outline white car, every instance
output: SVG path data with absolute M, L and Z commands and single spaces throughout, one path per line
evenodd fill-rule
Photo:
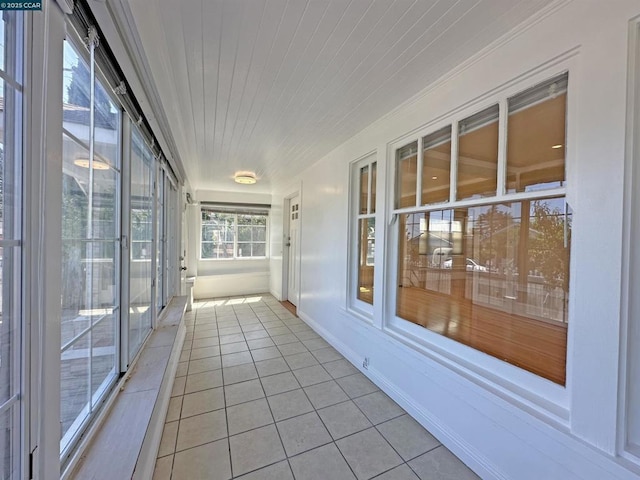
M 466 270 L 470 272 L 488 272 L 488 269 L 484 266 L 478 264 L 473 260 L 469 258 L 466 258 Z M 448 269 L 452 269 L 453 259 L 450 257 L 443 262 L 443 268 Z

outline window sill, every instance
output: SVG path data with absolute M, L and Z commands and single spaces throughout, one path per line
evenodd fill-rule
M 154 468 L 174 379 L 186 332 L 184 314 L 188 297 L 174 297 L 159 319 L 157 328 L 153 331 L 135 362 L 117 386 L 115 396 L 106 407 L 102 417 L 86 435 L 87 439 L 80 446 L 63 474 L 61 479 L 76 479 L 151 478 Z

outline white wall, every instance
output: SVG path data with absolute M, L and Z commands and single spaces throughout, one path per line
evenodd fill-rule
M 303 184 L 301 226 L 301 296 L 297 311 L 358 366 L 366 355 L 371 360 L 367 374 L 484 478 L 545 479 L 573 479 L 637 478 L 640 468 L 618 459 L 618 391 L 623 228 L 626 94 L 629 21 L 640 14 L 640 5 L 636 0 L 559 2 L 416 97 L 325 156 L 290 184 Z M 386 328 L 394 306 L 384 304 L 386 296 L 382 283 L 394 266 L 393 260 L 386 264 L 381 240 L 392 230 L 377 232 L 375 316 L 367 323 L 346 309 L 348 253 L 348 183 L 349 163 L 376 149 L 380 175 L 378 187 L 377 226 L 388 225 L 390 202 L 385 198 L 387 170 L 393 160 L 387 147 L 399 138 L 441 118 L 462 119 L 461 107 L 472 110 L 474 103 L 501 89 L 523 90 L 568 68 L 570 77 L 567 146 L 567 199 L 574 211 L 573 220 L 567 379 L 566 389 L 444 338 L 428 340 L 437 348 L 430 349 L 420 342 L 400 339 Z M 271 258 L 271 290 L 277 297 L 282 280 L 282 257 Z M 272 223 L 272 250 L 281 249 L 282 224 Z M 281 206 L 292 186 L 279 185 L 272 204 Z
M 269 269 L 269 256 L 265 259 L 210 260 L 206 259 L 200 259 L 201 207 L 195 205 L 187 207 L 188 223 L 188 233 L 187 275 L 196 277 L 193 293 L 195 299 L 203 299 L 216 297 L 258 293 L 263 293 L 269 291 L 269 282 L 270 278 Z M 198 202 L 240 203 L 251 204 L 271 204 L 271 195 L 265 194 L 210 191 L 199 190 L 196 194 Z M 273 222 L 270 212 L 269 225 Z

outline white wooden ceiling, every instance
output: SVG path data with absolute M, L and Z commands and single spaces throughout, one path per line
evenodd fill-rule
M 150 70 L 181 159 L 193 189 L 202 190 L 271 192 L 271 188 L 306 168 L 334 148 L 529 17 L 552 0 L 129 0 L 121 0 L 130 10 Z M 236 171 L 254 171 L 260 182 L 252 187 L 235 185 L 232 178 Z

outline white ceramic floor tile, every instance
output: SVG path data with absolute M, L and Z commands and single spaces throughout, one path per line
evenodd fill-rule
M 332 441 L 331 437 L 318 416 L 314 411 L 313 412 L 286 420 L 277 423 L 277 428 L 288 456 L 292 456 L 317 447 Z
M 223 409 L 203 414 L 180 420 L 179 424 L 176 451 L 179 451 L 221 439 L 227 436 L 227 428 L 225 411 Z
M 318 413 L 335 441 L 339 439 L 371 427 L 371 423 L 352 401 L 348 401 L 318 410 Z
M 270 424 L 274 422 L 269 406 L 265 398 L 247 402 L 227 408 L 227 416 L 229 435 L 234 435 Z
M 377 431 L 375 427 L 337 441 L 336 444 L 359 480 L 369 479 L 377 475 L 393 468 L 403 463 L 401 458 Z
M 225 438 L 220 440 L 206 444 L 180 452 L 176 453 L 174 461 L 172 478 L 176 480 L 228 480 L 232 478 L 231 473 L 229 453 L 229 440 Z
M 439 446 L 438 440 L 434 437 L 416 421 L 407 414 L 402 416 L 378 425 L 378 430 L 403 458 L 406 462 Z
M 355 480 L 356 478 L 335 444 L 331 443 L 294 457 L 290 459 L 291 468 L 297 480 Z
M 218 387 L 189 394 L 184 396 L 181 414 L 181 418 L 184 418 L 224 408 L 225 404 L 224 395 L 224 391 L 222 387 Z
M 230 447 L 233 472 L 234 476 L 238 476 L 264 467 L 285 459 L 285 453 L 277 431 L 275 425 L 271 425 L 230 437 Z
M 433 479 L 444 480 L 477 480 L 479 477 L 447 449 L 443 446 L 439 447 L 424 454 L 409 462 L 410 467 L 417 473 L 421 480 Z

